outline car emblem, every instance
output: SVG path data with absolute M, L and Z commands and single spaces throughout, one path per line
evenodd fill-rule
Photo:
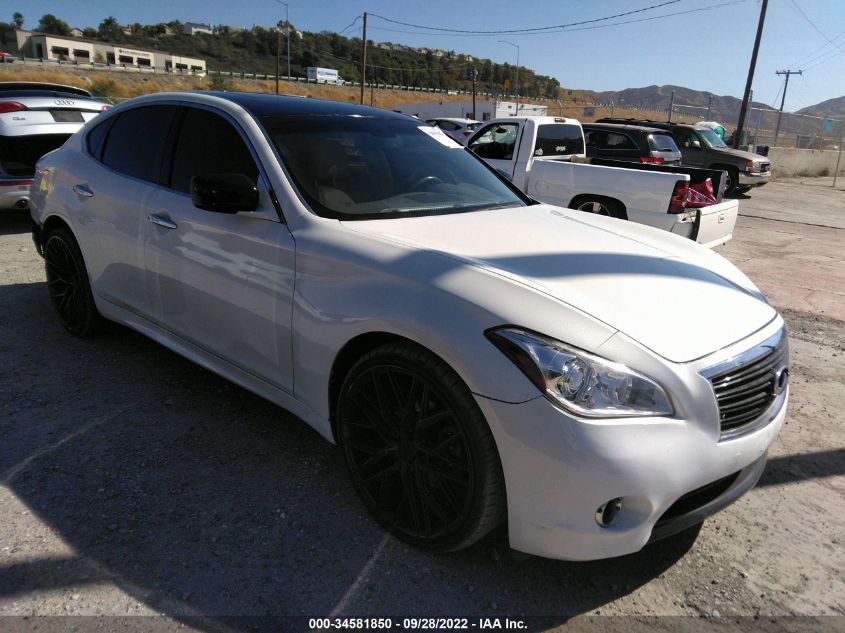
M 74 106 L 75 102 L 71 100 L 59 99 L 54 99 L 54 104 L 60 106 Z
M 772 386 L 773 390 L 772 392 L 774 396 L 778 396 L 784 392 L 789 382 L 789 372 L 788 367 L 783 367 L 775 374 Z

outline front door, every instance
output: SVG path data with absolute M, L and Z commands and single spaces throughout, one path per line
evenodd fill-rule
M 172 165 L 163 185 L 156 193 L 150 206 L 153 210 L 146 227 L 146 260 L 149 286 L 157 321 L 174 334 L 289 392 L 293 390 L 291 346 L 291 315 L 295 252 L 293 239 L 287 227 L 278 217 L 268 187 L 245 137 L 234 122 L 221 113 L 197 107 L 186 107 L 180 113 L 181 119 L 173 150 Z M 258 211 L 232 214 L 207 211 L 194 207 L 189 193 L 191 177 L 217 173 L 238 173 L 247 175 L 259 189 L 260 202 Z
M 484 160 L 492 167 L 508 178 L 513 179 L 517 151 L 517 143 L 519 128 L 519 124 L 506 122 L 487 125 L 476 134 L 468 144 L 468 148 Z

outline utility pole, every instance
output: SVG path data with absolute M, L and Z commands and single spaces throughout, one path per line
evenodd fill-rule
M 736 131 L 734 134 L 733 147 L 737 149 L 741 141 L 747 113 L 750 103 L 750 98 L 757 58 L 768 4 L 768 0 L 762 0 L 762 4 L 755 41 L 754 45 L 745 88 L 743 100 L 741 107 Z
M 708 104 L 707 119 L 705 120 L 709 121 L 711 120 L 712 100 L 712 94 L 710 94 L 708 100 Z
M 281 33 L 277 28 L 277 50 L 276 61 L 275 84 L 275 94 L 279 96 L 279 85 L 280 63 L 281 34 Z
M 363 12 L 363 28 L 362 45 L 361 70 L 360 104 L 364 105 L 364 100 L 366 77 L 366 64 L 367 42 L 367 12 Z
M 371 66 L 370 90 L 370 106 L 373 106 L 374 100 L 374 95 L 375 73 L 375 66 Z
M 287 48 L 286 46 L 287 68 L 287 80 L 290 81 L 291 77 L 290 39 L 289 5 L 283 0 L 275 0 L 280 4 L 284 5 L 286 9 L 285 26 L 287 37 L 286 35 Z M 279 58 L 279 54 L 278 51 L 280 47 L 279 39 L 277 37 L 277 69 L 276 74 L 277 78 L 276 83 L 276 94 L 278 94 Z
M 478 74 L 477 68 L 473 67 L 472 72 L 472 109 L 473 111 L 472 118 L 475 119 L 477 118 L 476 111 L 476 82 Z
M 674 106 L 675 90 L 673 89 L 671 93 L 669 113 L 668 122 L 671 123 Z
M 785 75 L 786 77 L 782 98 L 782 100 L 778 114 L 774 141 L 774 145 L 777 146 L 782 114 L 784 107 L 786 94 L 790 75 L 795 74 L 801 75 L 803 71 L 782 70 L 784 71 L 776 71 L 776 75 Z

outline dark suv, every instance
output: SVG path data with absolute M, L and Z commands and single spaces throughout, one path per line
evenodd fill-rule
M 671 133 L 682 154 L 683 165 L 723 170 L 727 173 L 726 188 L 726 195 L 743 192 L 767 184 L 770 178 L 771 164 L 769 159 L 760 155 L 732 148 L 725 144 L 719 136 L 709 128 L 692 124 L 675 123 L 633 119 L 605 118 L 596 122 L 604 124 L 608 123 L 632 125 L 642 125 L 667 130 Z
M 587 156 L 651 164 L 681 165 L 681 153 L 669 131 L 645 126 L 616 124 L 596 123 L 582 125 L 585 137 Z

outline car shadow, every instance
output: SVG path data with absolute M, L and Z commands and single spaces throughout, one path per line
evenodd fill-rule
M 63 558 L 36 558 L 0 567 L 0 599 L 19 598 L 33 592 L 111 582 L 156 611 L 208 631 L 273 629 L 281 616 L 477 615 L 546 616 L 554 624 L 604 605 L 639 588 L 668 569 L 693 546 L 697 530 L 651 545 L 640 553 L 616 559 L 584 563 L 561 562 L 519 554 L 509 549 L 502 529 L 465 551 L 436 555 L 413 549 L 386 535 L 365 512 L 346 475 L 339 452 L 294 416 L 189 362 L 140 335 L 117 326 L 89 341 L 68 336 L 53 317 L 43 283 L 0 286 L 0 334 L 18 370 L 0 376 L 0 404 L 6 413 L 0 420 L 0 482 L 75 552 Z
M 23 211 L 19 210 L 6 210 L 0 212 L 0 235 L 8 235 L 26 233 L 31 232 L 31 218 L 28 210 Z

